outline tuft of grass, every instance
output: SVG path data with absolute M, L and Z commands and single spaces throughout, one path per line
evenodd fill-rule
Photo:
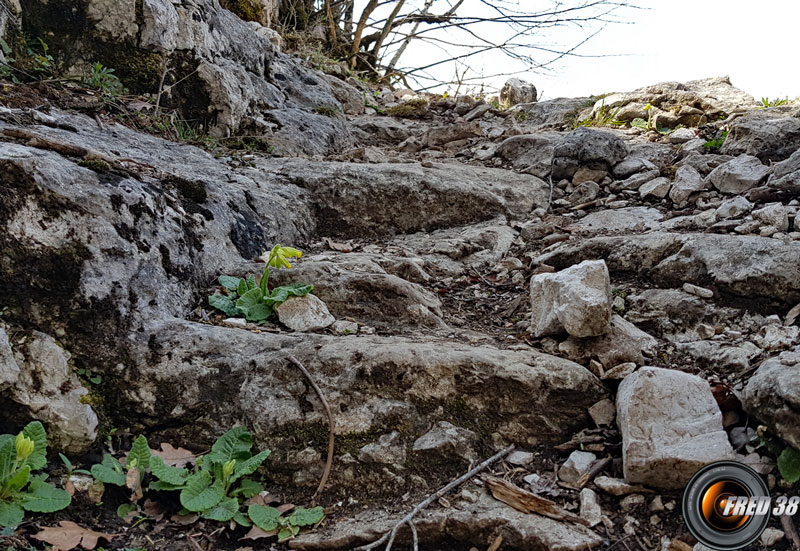
M 704 145 L 705 149 L 709 152 L 713 152 L 714 153 L 718 152 L 724 143 L 729 133 L 728 131 L 721 131 L 714 139 L 706 141 Z
M 786 97 L 782 99 L 778 98 L 771 100 L 767 97 L 761 97 L 762 107 L 759 108 L 769 108 L 781 106 L 789 104 L 789 99 Z
M 326 104 L 322 105 L 318 105 L 314 107 L 313 111 L 318 114 L 329 117 L 337 117 L 341 113 L 338 107 L 331 105 Z
M 421 118 L 427 114 L 429 106 L 428 101 L 422 98 L 415 98 L 404 103 L 386 109 L 384 113 L 389 116 L 404 118 Z

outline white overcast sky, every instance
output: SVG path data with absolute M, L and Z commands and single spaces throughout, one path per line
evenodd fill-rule
M 758 98 L 800 97 L 800 0 L 771 0 L 765 3 L 746 0 L 634 0 L 636 4 L 646 9 L 621 11 L 618 17 L 628 23 L 609 25 L 577 52 L 585 55 L 621 54 L 616 57 L 563 59 L 545 73 L 527 73 L 519 76 L 534 83 L 546 99 L 564 96 L 570 97 L 630 90 L 647 85 L 670 80 L 683 81 L 707 77 L 728 75 L 734 85 Z M 473 76 L 519 70 L 518 66 L 496 51 L 470 60 Z M 436 54 L 432 46 L 417 42 L 406 54 L 402 66 L 419 66 L 429 62 Z M 588 31 L 576 29 L 558 29 L 543 37 L 544 44 L 559 43 L 563 45 L 577 43 Z M 437 77 L 451 79 L 455 70 L 450 66 L 437 69 Z M 507 77 L 487 78 L 487 86 L 500 87 Z M 542 4 L 537 0 L 517 0 L 520 8 Z

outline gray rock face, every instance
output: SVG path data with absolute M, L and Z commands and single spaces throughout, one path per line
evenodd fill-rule
M 682 488 L 699 468 L 710 462 L 733 458 L 733 452 L 722 426 L 722 416 L 707 382 L 696 376 L 678 371 L 652 367 L 644 367 L 622 380 L 617 395 L 617 422 L 622 437 L 624 474 L 627 482 L 665 488 Z
M 454 425 L 446 421 L 440 421 L 429 431 L 420 437 L 413 443 L 412 451 L 422 454 L 436 455 L 446 458 L 456 456 L 473 462 L 477 457 L 473 448 L 477 440 L 476 433 Z
M 512 78 L 505 83 L 500 92 L 500 101 L 508 105 L 513 106 L 522 103 L 530 103 L 537 102 L 538 97 L 536 88 L 533 84 L 518 78 Z
M 658 127 L 673 128 L 680 124 L 688 126 L 700 126 L 710 120 L 715 120 L 721 116 L 754 108 L 757 104 L 752 96 L 732 86 L 728 77 L 716 77 L 682 83 L 674 82 L 666 82 L 641 88 L 635 91 L 607 96 L 596 103 L 593 111 L 594 115 L 604 106 L 616 113 L 615 117 L 619 120 L 628 121 L 638 117 L 647 120 L 650 114 Z M 649 114 L 644 108 L 648 103 L 654 107 Z
M 585 232 L 623 233 L 649 230 L 658 228 L 660 222 L 663 218 L 663 214 L 655 208 L 643 207 L 629 207 L 612 210 L 601 210 L 593 212 L 582 218 L 574 226 Z
M 720 220 L 734 218 L 738 218 L 748 213 L 752 210 L 753 206 L 746 198 L 739 196 L 724 201 L 716 210 L 715 213 L 716 220 Z
M 516 105 L 516 109 L 525 113 L 523 125 L 527 132 L 528 127 L 532 126 L 538 129 L 545 128 L 562 128 L 565 124 L 569 124 L 573 121 L 567 120 L 570 116 L 576 116 L 576 113 L 585 105 L 588 98 L 554 98 L 556 99 L 530 103 L 524 103 Z
M 768 183 L 769 187 L 796 193 L 800 192 L 800 149 L 799 149 L 787 159 L 774 165 L 773 169 L 773 173 L 770 177 Z
M 769 167 L 763 165 L 758 158 L 748 155 L 741 155 L 715 169 L 708 175 L 708 180 L 715 188 L 724 193 L 737 194 L 742 193 L 759 185 L 769 174 Z
M 565 462 L 563 463 L 558 472 L 558 475 L 561 480 L 570 484 L 574 484 L 582 476 L 587 473 L 593 463 L 597 459 L 594 453 L 579 451 L 577 450 L 572 452 Z
M 628 148 L 619 136 L 611 132 L 582 127 L 565 136 L 555 147 L 553 153 L 553 178 L 571 178 L 580 167 L 610 171 L 612 167 L 625 158 L 628 154 Z
M 379 463 L 391 465 L 397 465 L 402 466 L 406 461 L 406 447 L 399 432 L 393 430 L 391 433 L 385 434 L 380 437 L 377 442 L 368 444 L 361 448 L 359 452 L 358 459 L 363 462 Z
M 800 301 L 800 268 L 796 261 L 800 248 L 796 243 L 782 244 L 771 239 L 751 236 L 713 235 L 690 235 L 657 232 L 636 236 L 597 237 L 574 243 L 568 242 L 560 245 L 550 252 L 541 256 L 537 260 L 554 266 L 558 269 L 589 259 L 604 258 L 610 271 L 627 271 L 646 275 L 659 285 L 680 286 L 685 282 L 706 280 L 715 284 L 721 291 L 743 297 L 765 297 L 793 305 Z
M 329 85 L 334 96 L 341 105 L 344 113 L 351 115 L 363 115 L 365 110 L 365 99 L 361 92 L 354 87 L 342 80 L 331 75 L 323 75 L 322 78 Z
M 777 162 L 786 159 L 800 148 L 800 110 L 795 105 L 770 109 L 752 111 L 734 121 L 731 125 L 731 129 L 721 149 L 721 153 L 734 156 L 745 154 L 758 157 L 763 162 L 773 161 Z
M 329 326 L 335 322 L 335 318 L 331 315 L 325 303 L 313 294 L 309 294 L 303 297 L 291 297 L 276 308 L 276 313 L 280 322 L 294 331 L 313 331 L 323 329 Z
M 0 326 L 0 392 L 18 381 L 20 371 L 15 359 L 9 343 L 6 331 Z
M 620 316 L 614 314 L 611 319 L 610 328 L 605 335 L 583 339 L 571 336 L 559 345 L 559 351 L 574 361 L 585 363 L 592 359 L 597 359 L 607 370 L 624 363 L 630 362 L 640 365 L 644 362 L 644 355 L 652 356 L 657 346 L 657 340 Z
M 367 165 L 352 163 L 312 162 L 297 160 L 277 160 L 257 163 L 262 171 L 274 173 L 279 181 L 302 187 L 307 192 L 316 216 L 325 222 L 317 227 L 322 235 L 360 236 L 411 232 L 486 220 L 498 214 L 520 217 L 547 202 L 549 185 L 533 176 L 457 164 L 436 164 L 429 168 L 416 164 L 383 164 Z
M 541 442 L 588 420 L 586 409 L 607 394 L 591 372 L 570 361 L 529 350 L 514 351 L 472 346 L 432 337 L 422 342 L 400 337 L 257 334 L 242 330 L 176 320 L 156 323 L 142 335 L 131 354 L 149 359 L 134 372 L 125 371 L 123 378 L 131 377 L 121 401 L 147 423 L 168 416 L 177 422 L 187 421 L 183 437 L 210 440 L 238 419 L 253 429 L 254 438 L 264 438 L 293 426 L 324 426 L 327 420 L 321 406 L 309 411 L 308 402 L 318 404 L 301 373 L 285 359 L 290 353 L 306 365 L 337 414 L 337 430 L 346 433 L 381 429 L 389 433 L 398 422 L 434 424 L 445 419 L 417 411 L 413 404 L 444 403 L 469 396 L 466 406 L 476 418 L 489 411 L 503 411 L 502 420 L 491 428 L 505 438 L 522 443 Z
M 91 406 L 80 400 L 89 393 L 81 384 L 69 365 L 70 356 L 49 336 L 38 332 L 16 337 L 13 358 L 8 357 L 9 350 L 5 333 L 0 330 L 0 336 L 6 343 L 0 342 L 0 381 L 11 379 L 16 373 L 16 380 L 10 381 L 10 387 L 7 391 L 10 398 L 22 411 L 23 421 L 40 420 L 48 429 L 48 445 L 65 453 L 78 454 L 85 452 L 96 439 L 98 419 Z
M 535 551 L 583 551 L 600 547 L 603 539 L 587 527 L 555 520 L 539 515 L 520 512 L 494 499 L 482 489 L 476 489 L 478 499 L 473 503 L 459 502 L 456 507 L 423 511 L 413 519 L 419 535 L 420 548 L 438 548 L 443 540 L 445 545 L 454 540 L 462 542 L 466 545 L 485 546 L 487 540 L 492 541 L 502 533 L 504 543 L 511 548 Z M 315 551 L 349 549 L 372 542 L 391 529 L 401 518 L 382 511 L 372 511 L 336 523 L 330 528 L 317 530 L 301 535 L 292 542 L 292 546 L 299 551 Z M 408 530 L 400 530 L 397 537 L 397 544 L 406 547 L 411 547 L 411 537 Z
M 702 190 L 707 186 L 699 172 L 692 165 L 688 165 L 677 168 L 675 178 L 670 189 L 669 196 L 672 201 L 679 204 L 685 202 L 694 193 Z
M 496 151 L 497 156 L 509 162 L 516 168 L 523 168 L 529 173 L 541 178 L 546 178 L 550 172 L 554 146 L 561 139 L 562 135 L 554 132 L 543 132 L 535 134 L 526 134 L 509 137 L 499 144 Z
M 753 212 L 753 217 L 758 220 L 777 229 L 778 231 L 783 232 L 787 231 L 789 227 L 788 213 L 786 207 L 780 203 L 772 203 L 754 211 Z
M 554 274 L 537 274 L 531 280 L 532 330 L 536 336 L 555 334 L 565 331 L 571 335 L 582 337 L 601 335 L 608 331 L 611 313 L 611 286 L 607 267 L 602 260 L 583 262 Z
M 764 362 L 747 384 L 744 392 L 743 403 L 747 411 L 766 424 L 790 445 L 800 449 L 800 378 L 798 369 L 800 365 L 800 353 L 796 350 L 792 352 L 785 352 Z

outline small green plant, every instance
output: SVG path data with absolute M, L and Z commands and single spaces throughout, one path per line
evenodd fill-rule
M 575 129 L 579 126 L 589 127 L 606 126 L 623 126 L 626 122 L 615 119 L 617 115 L 621 108 L 621 107 L 612 112 L 610 107 L 605 105 L 604 100 L 599 109 L 592 115 L 580 121 L 576 120 L 574 124 Z
M 768 97 L 762 97 L 761 100 L 763 106 L 759 108 L 769 108 L 787 105 L 789 102 L 788 96 L 782 99 L 778 98 L 771 101 Z
M 71 496 L 65 490 L 57 488 L 46 482 L 47 474 L 31 474 L 44 468 L 47 464 L 46 453 L 46 431 L 40 422 L 34 421 L 26 426 L 16 437 L 9 434 L 0 435 L 0 527 L 17 526 L 23 519 L 26 511 L 44 513 L 54 512 L 65 508 L 71 503 Z
M 648 115 L 647 122 L 643 119 L 638 117 L 633 119 L 630 123 L 632 127 L 638 128 L 647 131 L 653 129 L 652 124 L 652 105 L 649 103 L 647 103 L 644 108 Z
M 181 515 L 197 514 L 206 519 L 222 522 L 233 521 L 242 526 L 248 527 L 253 523 L 265 530 L 278 530 L 279 539 L 295 537 L 301 527 L 314 525 L 323 518 L 324 513 L 321 507 L 310 509 L 299 507 L 286 517 L 275 508 L 251 504 L 245 511 L 245 501 L 264 491 L 264 486 L 250 477 L 270 454 L 269 449 L 253 454 L 252 435 L 243 427 L 235 427 L 219 437 L 208 454 L 197 458 L 195 467 L 191 470 L 186 468 L 167 465 L 160 456 L 151 454 L 146 438 L 142 435 L 136 438 L 124 466 L 111 455 L 105 455 L 101 464 L 92 467 L 92 474 L 101 482 L 118 486 L 139 487 L 149 479 L 148 491 L 177 491 L 183 508 Z M 118 515 L 125 516 L 137 510 L 137 505 L 125 503 L 118 508 Z
M 255 275 L 251 274 L 244 278 L 239 278 L 227 275 L 220 276 L 218 280 L 225 290 L 225 294 L 216 293 L 208 297 L 209 305 L 231 317 L 244 316 L 248 321 L 257 322 L 263 322 L 272 316 L 275 307 L 283 303 L 291 296 L 305 296 L 313 290 L 313 285 L 291 284 L 277 287 L 270 290 L 268 284 L 270 271 L 270 267 L 279 268 L 292 268 L 288 259 L 302 257 L 302 252 L 294 248 L 275 245 L 271 251 L 261 279 L 257 280 Z
M 325 104 L 314 106 L 314 112 L 321 115 L 329 117 L 334 117 L 338 116 L 341 112 L 339 108 L 333 105 Z
M 16 82 L 18 82 L 14 74 L 14 69 L 13 65 L 17 61 L 11 56 L 13 52 L 11 48 L 5 40 L 0 36 L 0 49 L 2 52 L 4 60 L 0 62 L 0 78 L 6 78 L 11 77 Z
M 708 152 L 718 152 L 723 145 L 729 133 L 728 131 L 721 131 L 712 139 L 705 142 L 704 147 Z
M 30 46 L 27 47 L 27 55 L 30 59 L 32 63 L 31 69 L 36 76 L 43 78 L 51 76 L 54 68 L 54 60 L 53 56 L 49 54 L 49 45 L 41 38 L 37 38 L 42 53 L 37 52 Z
M 115 98 L 120 96 L 127 92 L 120 80 L 114 73 L 114 69 L 104 67 L 101 63 L 97 62 L 91 66 L 89 74 L 84 77 L 83 84 L 90 88 L 101 91 L 104 96 Z

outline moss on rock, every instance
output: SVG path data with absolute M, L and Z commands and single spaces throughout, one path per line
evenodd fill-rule
M 427 114 L 429 109 L 429 105 L 428 101 L 422 98 L 415 98 L 398 105 L 390 107 L 385 110 L 385 114 L 390 116 L 404 118 L 421 118 Z
M 264 8 L 259 0 L 221 0 L 221 6 L 237 15 L 242 20 L 247 21 L 264 22 Z

